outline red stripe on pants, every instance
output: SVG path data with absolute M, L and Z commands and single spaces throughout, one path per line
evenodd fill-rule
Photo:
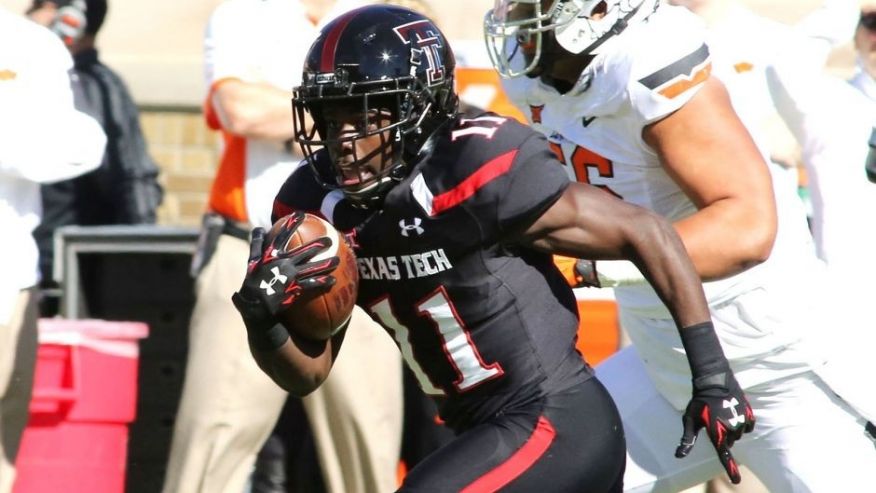
M 504 462 L 464 488 L 461 493 L 479 493 L 494 492 L 505 486 L 529 469 L 548 449 L 556 436 L 556 431 L 548 420 L 544 416 L 540 417 L 532 434 L 522 447 Z

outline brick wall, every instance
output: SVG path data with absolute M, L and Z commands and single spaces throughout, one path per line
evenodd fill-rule
M 161 182 L 165 189 L 165 199 L 159 210 L 159 223 L 169 225 L 197 225 L 206 205 L 209 189 L 218 163 L 221 140 L 219 134 L 207 128 L 199 109 L 184 108 L 170 109 L 147 109 L 141 109 L 141 123 L 149 148 L 149 152 L 158 163 L 161 169 Z

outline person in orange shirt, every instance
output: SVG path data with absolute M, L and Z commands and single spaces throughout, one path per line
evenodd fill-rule
M 292 133 L 291 88 L 300 82 L 300 68 L 306 50 L 322 25 L 343 12 L 362 3 L 357 0 L 318 1 L 310 0 L 229 0 L 219 5 L 211 16 L 205 35 L 205 68 L 209 91 L 204 111 L 209 126 L 223 132 L 224 150 L 210 196 L 198 253 L 192 269 L 197 275 L 197 299 L 191 321 L 188 363 L 164 486 L 164 492 L 243 492 L 257 454 L 273 428 L 288 395 L 259 370 L 247 347 L 246 332 L 230 300 L 244 275 L 250 228 L 269 227 L 273 196 L 302 159 L 296 148 L 289 143 Z M 357 311 L 347 336 L 360 340 L 354 353 L 344 356 L 326 387 L 302 400 L 314 435 L 326 489 L 332 492 L 394 491 L 402 422 L 401 362 L 393 343 L 368 317 Z M 378 387 L 366 385 L 371 380 L 385 383 Z

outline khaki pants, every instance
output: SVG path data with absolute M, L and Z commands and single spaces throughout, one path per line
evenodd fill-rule
M 37 319 L 36 288 L 20 291 L 12 317 L 7 325 L 0 324 L 0 383 L 0 493 L 10 493 L 15 477 L 15 463 L 22 435 L 28 420 L 28 408 L 32 391 L 37 345 Z
M 707 492 L 710 493 L 770 493 L 767 489 L 754 474 L 746 466 L 741 466 L 742 482 L 737 485 L 732 484 L 727 477 L 726 474 L 717 476 L 709 482 Z
M 238 289 L 245 274 L 248 246 L 245 241 L 224 235 L 219 238 L 215 253 L 197 279 L 197 300 L 191 320 L 188 362 L 180 407 L 176 419 L 164 489 L 164 493 L 241 493 L 251 472 L 255 457 L 274 427 L 287 395 L 259 369 L 249 352 L 245 327 L 230 300 L 231 294 Z M 334 493 L 394 491 L 397 487 L 395 474 L 399 455 L 402 419 L 401 360 L 397 349 L 389 336 L 358 308 L 337 361 L 328 379 L 318 390 L 303 400 L 313 432 L 327 490 Z

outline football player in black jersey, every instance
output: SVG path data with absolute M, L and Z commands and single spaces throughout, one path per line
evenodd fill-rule
M 406 9 L 382 5 L 355 10 L 326 25 L 308 53 L 302 85 L 295 89 L 293 104 L 297 141 L 305 150 L 307 161 L 287 179 L 275 201 L 274 219 L 292 214 L 282 235 L 291 234 L 304 211 L 320 215 L 344 232 L 356 252 L 360 276 L 358 302 L 394 339 L 424 391 L 436 398 L 442 418 L 458 435 L 408 473 L 400 491 L 521 491 L 594 492 L 621 491 L 626 449 L 621 422 L 611 398 L 575 348 L 578 315 L 574 295 L 550 259 L 552 252 L 580 258 L 625 258 L 635 262 L 662 297 L 682 331 L 689 331 L 691 365 L 696 376 L 729 384 L 731 395 L 693 397 L 691 407 L 708 410 L 721 396 L 745 402 L 714 335 L 700 281 L 673 227 L 657 216 L 585 184 L 571 182 L 542 136 L 513 120 L 489 113 L 471 118 L 458 116 L 453 81 L 454 58 L 446 39 L 429 19 Z M 265 246 L 264 230 L 253 231 L 251 263 L 241 290 L 232 297 L 246 323 L 253 355 L 267 374 L 293 394 L 304 395 L 317 388 L 329 372 L 344 340 L 344 328 L 327 340 L 310 340 L 278 324 L 275 315 L 301 292 L 331 285 L 336 262 L 309 261 L 327 242 L 320 240 L 303 250 L 280 255 Z M 730 444 L 743 432 L 717 414 L 708 426 L 722 427 Z M 277 272 L 285 276 L 285 289 L 276 289 Z

